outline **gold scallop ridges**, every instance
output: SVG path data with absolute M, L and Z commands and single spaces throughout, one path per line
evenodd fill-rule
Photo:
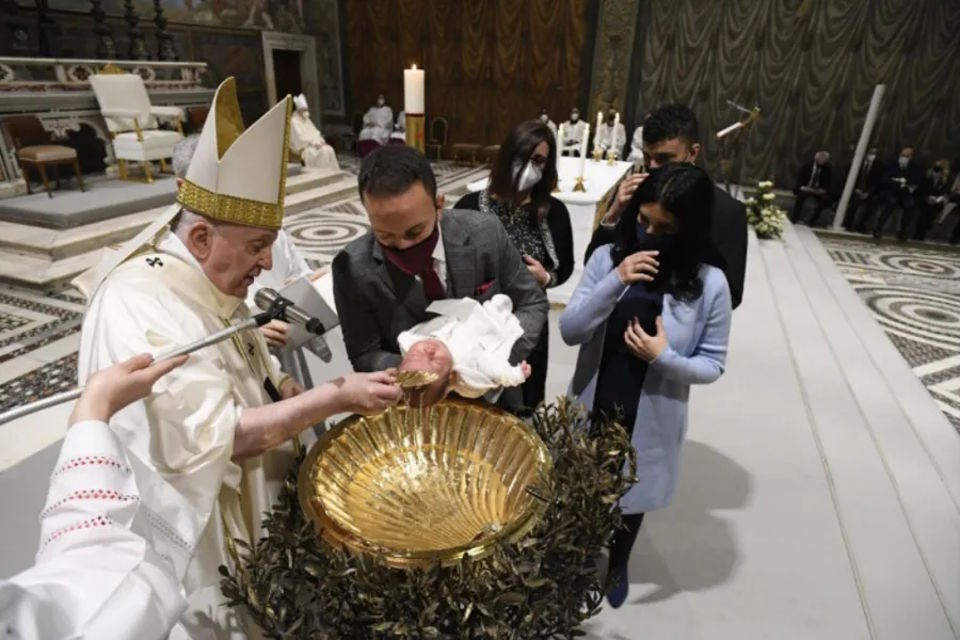
M 430 410 L 400 405 L 372 417 L 353 416 L 336 425 L 313 446 L 300 471 L 299 491 L 302 508 L 328 542 L 361 554 L 382 555 L 390 566 L 409 568 L 437 563 L 452 565 L 465 556 L 479 557 L 491 552 L 500 540 L 518 541 L 533 528 L 546 505 L 526 491 L 529 486 L 541 494 L 540 479 L 550 473 L 553 463 L 543 442 L 530 427 L 511 414 L 489 405 L 459 401 L 443 401 Z
M 428 385 L 436 381 L 439 376 L 435 372 L 414 370 L 396 371 L 397 384 L 404 388 L 416 388 Z

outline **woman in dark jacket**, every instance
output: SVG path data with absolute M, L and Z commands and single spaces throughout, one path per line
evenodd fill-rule
M 538 121 L 526 121 L 515 126 L 501 146 L 490 176 L 489 186 L 482 191 L 464 196 L 454 205 L 455 209 L 472 209 L 498 216 L 511 240 L 524 259 L 530 272 L 544 289 L 562 285 L 570 276 L 574 266 L 572 232 L 569 213 L 565 205 L 551 194 L 557 185 L 556 157 L 557 153 L 555 137 L 546 125 Z M 527 359 L 532 369 L 531 376 L 523 386 L 523 398 L 525 407 L 532 408 L 544 400 L 548 357 L 549 334 L 548 323 L 543 329 L 538 344 Z

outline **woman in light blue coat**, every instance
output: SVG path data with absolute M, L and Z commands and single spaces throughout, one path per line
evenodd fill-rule
M 571 299 L 558 323 L 565 343 L 581 345 L 569 393 L 596 415 L 620 414 L 637 452 L 637 483 L 621 501 L 627 528 L 616 532 L 611 544 L 608 600 L 615 609 L 626 599 L 628 586 L 627 562 L 645 513 L 669 505 L 675 490 L 680 452 L 687 425 L 687 407 L 690 385 L 714 383 L 724 371 L 731 315 L 731 298 L 723 271 L 705 263 L 712 252 L 709 232 L 714 186 L 705 172 L 691 164 L 674 164 L 655 169 L 639 187 L 618 225 L 616 243 L 595 250 Z

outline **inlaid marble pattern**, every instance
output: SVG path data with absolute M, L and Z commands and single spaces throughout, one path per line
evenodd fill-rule
M 891 340 L 924 384 L 937 404 L 960 433 L 960 253 L 933 248 L 890 245 L 822 235 L 820 239 L 841 271 L 870 309 Z

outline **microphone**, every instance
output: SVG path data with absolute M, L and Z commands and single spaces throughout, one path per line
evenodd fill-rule
M 324 362 L 330 362 L 332 358 L 332 353 L 323 335 L 326 331 L 321 321 L 298 308 L 289 299 L 285 298 L 271 288 L 262 288 L 256 292 L 254 299 L 256 306 L 262 310 L 271 313 L 276 318 L 292 324 L 296 324 L 315 336 L 302 346 L 316 355 Z

